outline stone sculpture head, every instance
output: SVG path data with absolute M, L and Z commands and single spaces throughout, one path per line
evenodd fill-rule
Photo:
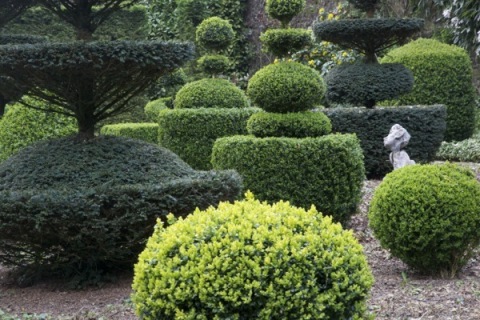
M 394 124 L 396 125 L 393 125 L 387 137 L 384 138 L 384 146 L 389 149 L 393 152 L 399 151 L 407 145 L 409 141 L 411 136 L 410 135 L 405 128 L 398 124 Z

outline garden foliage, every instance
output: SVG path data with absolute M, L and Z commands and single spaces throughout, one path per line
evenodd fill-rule
M 147 118 L 150 122 L 157 122 L 160 111 L 169 108 L 167 103 L 171 103 L 173 104 L 170 97 L 165 97 L 167 98 L 161 98 L 154 100 L 150 101 L 145 105 L 144 110 L 145 114 Z
M 231 24 L 227 20 L 217 17 L 211 17 L 202 21 L 196 29 L 196 43 L 207 50 L 219 52 L 226 50 L 233 40 L 235 35 Z
M 260 35 L 260 39 L 263 51 L 270 53 L 279 58 L 284 58 L 293 53 L 301 50 L 312 43 L 312 36 L 310 31 L 302 28 L 290 28 L 286 29 L 269 29 Z
M 470 138 L 462 141 L 442 142 L 442 143 L 436 155 L 437 160 L 459 161 L 466 162 L 480 162 L 480 134 L 476 133 Z
M 158 140 L 158 133 L 159 125 L 156 123 L 120 123 L 116 124 L 106 125 L 101 128 L 100 134 L 105 135 L 121 136 L 123 137 L 137 139 L 147 142 L 154 143 L 156 144 Z
M 279 20 L 284 28 L 287 27 L 291 20 L 305 8 L 306 0 L 266 0 L 265 10 L 268 15 L 274 19 Z

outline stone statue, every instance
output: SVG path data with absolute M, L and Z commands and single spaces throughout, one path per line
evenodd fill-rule
M 410 139 L 410 135 L 405 128 L 398 124 L 392 125 L 392 127 L 387 137 L 384 138 L 384 146 L 392 151 L 391 152 L 389 157 L 394 169 L 394 170 L 402 167 L 408 165 L 415 164 L 415 161 L 411 160 L 408 155 L 404 150 L 400 150 L 407 145 Z

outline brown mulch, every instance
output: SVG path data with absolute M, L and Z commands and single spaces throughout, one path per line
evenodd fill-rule
M 468 264 L 455 279 L 440 279 L 418 275 L 410 270 L 400 261 L 381 248 L 368 226 L 367 213 L 369 204 L 374 191 L 380 181 L 365 181 L 364 190 L 364 197 L 358 214 L 352 218 L 350 226 L 363 246 L 375 279 L 368 305 L 371 313 L 375 314 L 377 320 L 388 319 L 418 320 L 423 319 L 454 320 L 480 320 L 480 251 Z M 132 275 L 128 274 L 120 276 L 116 282 L 108 284 L 100 288 L 92 288 L 84 290 L 69 290 L 56 283 L 39 283 L 27 288 L 21 288 L 13 284 L 8 276 L 8 271 L 0 265 L 0 320 L 2 319 L 1 311 L 13 314 L 47 314 L 47 317 L 33 319 L 59 319 L 63 320 L 98 319 L 115 319 L 124 320 L 136 319 L 130 300 Z M 480 164 L 466 164 L 474 169 L 480 179 Z

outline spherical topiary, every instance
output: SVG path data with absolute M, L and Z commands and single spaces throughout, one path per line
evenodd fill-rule
M 172 109 L 173 107 L 173 102 L 171 97 L 164 97 L 166 98 L 161 98 L 150 101 L 146 104 L 144 108 L 144 112 L 147 118 L 150 122 L 157 122 L 159 113 L 161 111 L 169 108 L 169 104 L 172 104 Z
M 472 84 L 472 63 L 465 50 L 456 46 L 444 44 L 432 39 L 419 39 L 402 47 L 392 50 L 381 61 L 387 63 L 401 63 L 412 70 L 415 79 L 415 83 L 411 92 L 400 97 L 394 103 L 401 105 L 424 104 L 445 104 L 447 108 L 447 128 L 445 136 L 446 141 L 459 141 L 469 138 L 473 133 L 475 126 L 475 90 Z
M 268 30 L 260 36 L 260 40 L 262 43 L 262 50 L 273 54 L 278 57 L 285 57 L 292 53 L 299 51 L 303 49 L 312 43 L 311 31 L 299 28 L 290 28 L 288 29 L 270 29 Z
M 226 20 L 216 17 L 206 18 L 197 28 L 196 31 L 196 40 L 200 45 L 209 50 L 226 50 L 233 40 L 234 36 L 234 32 L 231 24 Z
M 198 60 L 198 64 L 201 69 L 206 73 L 211 75 L 215 75 L 220 74 L 224 72 L 228 69 L 230 61 L 229 60 L 227 56 L 221 55 L 204 55 Z
M 294 16 L 300 13 L 304 9 L 306 2 L 305 0 L 267 0 L 265 10 L 269 16 L 280 21 L 284 27 L 287 26 Z
M 268 65 L 253 75 L 248 84 L 247 94 L 251 99 L 253 103 L 269 112 L 287 113 L 288 112 L 305 111 L 313 108 L 320 103 L 325 91 L 325 85 L 321 76 L 318 71 L 296 62 L 282 62 L 274 64 Z
M 370 108 L 374 107 L 376 102 L 396 97 L 408 92 L 412 89 L 414 79 L 411 71 L 401 64 L 395 63 L 384 64 L 372 63 L 358 63 L 354 64 L 346 64 L 335 67 L 328 74 L 325 79 L 327 86 L 326 98 L 332 102 L 339 103 L 349 103 L 355 105 L 361 105 Z
M 42 111 L 35 109 L 26 107 L 19 104 L 16 104 L 9 107 L 7 112 L 0 121 L 0 160 L 4 160 L 22 148 L 27 146 L 39 140 L 51 139 L 75 133 L 77 129 L 75 118 L 47 111 Z M 39 108 L 46 107 L 43 102 L 26 97 L 25 101 Z
M 316 137 L 322 136 L 330 133 L 332 128 L 329 118 L 324 114 L 320 112 L 308 112 L 299 112 L 283 114 L 262 112 L 254 114 L 251 116 L 247 123 L 247 132 L 257 137 L 291 137 L 295 138 Z
M 392 255 L 398 257 L 408 265 L 424 273 L 454 276 L 459 269 L 466 264 L 480 242 L 480 185 L 471 171 L 453 164 L 441 165 L 420 165 L 408 166 L 394 171 L 386 176 L 375 192 L 369 211 L 370 224 L 376 237 L 380 240 L 381 245 L 391 251 Z
M 350 231 L 343 231 L 341 225 L 332 223 L 331 217 L 323 217 L 314 207 L 307 211 L 290 206 L 288 202 L 280 202 L 270 205 L 255 200 L 251 194 L 247 194 L 247 200 L 232 203 L 221 203 L 217 209 L 197 210 L 184 220 L 179 220 L 166 229 L 159 223 L 135 267 L 132 298 L 138 315 L 143 319 L 326 319 L 363 319 L 366 312 L 366 301 L 373 279 L 361 247 Z
M 226 79 L 208 78 L 189 83 L 183 87 L 178 91 L 174 101 L 174 108 L 239 108 L 248 107 L 248 101 L 244 92 Z

